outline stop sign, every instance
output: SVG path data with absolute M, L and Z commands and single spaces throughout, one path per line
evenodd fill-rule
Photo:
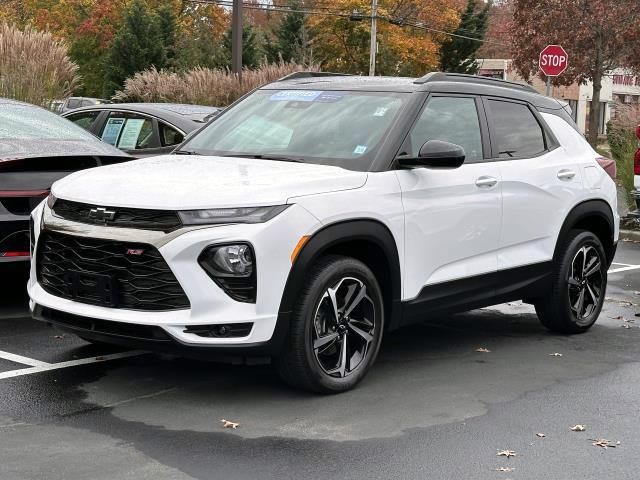
M 548 45 L 540 52 L 539 59 L 539 68 L 547 77 L 557 76 L 564 72 L 568 65 L 568 56 L 565 50 L 559 45 Z

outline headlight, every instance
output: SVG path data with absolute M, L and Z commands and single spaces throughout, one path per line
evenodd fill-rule
M 207 209 L 186 211 L 178 212 L 181 220 L 184 225 L 198 225 L 215 224 L 238 223 L 263 223 L 273 218 L 286 209 L 290 205 L 279 205 L 275 206 L 253 207 Z
M 256 272 L 254 255 L 252 247 L 246 243 L 236 243 L 238 244 L 215 245 L 205 248 L 198 259 L 200 265 L 214 282 L 228 295 L 235 300 L 243 302 L 255 303 L 256 297 Z
M 54 205 L 57 199 L 53 193 L 50 193 L 47 198 L 46 203 L 49 209 L 53 209 L 54 207 Z

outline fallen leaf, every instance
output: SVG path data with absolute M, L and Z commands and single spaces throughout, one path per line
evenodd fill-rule
M 221 422 L 223 422 L 223 428 L 229 428 L 236 429 L 239 425 L 239 423 L 235 423 L 224 419 L 221 419 Z
M 505 456 L 508 458 L 512 456 L 516 456 L 517 455 L 515 451 L 506 449 L 508 450 L 498 450 L 497 456 Z
M 623 328 L 627 329 L 631 329 L 632 327 L 632 326 L 626 323 L 625 323 L 621 325 Z
M 554 353 L 550 353 L 549 356 L 560 357 L 564 356 L 562 355 L 564 354 L 556 352 Z
M 511 467 L 499 467 L 495 469 L 495 470 L 499 472 L 513 472 L 515 469 Z
M 586 426 L 581 424 L 577 424 L 569 429 L 572 431 L 577 431 L 579 432 L 584 431 L 586 430 Z
M 621 315 L 620 315 L 616 317 L 610 317 L 617 320 L 624 320 L 624 317 Z
M 65 337 L 65 335 L 56 335 L 52 338 L 57 339 L 64 339 Z
M 546 437 L 547 436 L 543 433 L 537 433 L 536 436 L 542 438 Z
M 475 350 L 477 352 L 484 353 L 488 353 L 492 352 L 488 349 L 483 347 L 481 347 Z
M 605 449 L 610 448 L 615 448 L 620 445 L 620 441 L 613 443 L 606 439 L 588 439 L 593 442 L 592 445 L 600 447 Z

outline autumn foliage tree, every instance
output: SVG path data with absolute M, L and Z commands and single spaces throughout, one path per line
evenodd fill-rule
M 514 0 L 514 18 L 511 32 L 514 46 L 513 64 L 526 80 L 538 74 L 538 65 L 539 52 L 548 44 L 562 44 L 569 56 L 569 65 L 564 74 L 554 80 L 555 85 L 568 85 L 576 81 L 593 81 L 593 91 L 588 128 L 588 141 L 595 146 L 597 142 L 602 81 L 607 72 L 617 67 L 625 67 L 640 71 L 640 7 L 637 0 Z
M 434 30 L 451 31 L 457 27 L 459 20 L 458 2 L 447 0 L 434 0 L 427 2 L 416 0 L 380 0 L 378 10 L 378 42 L 379 46 L 376 73 L 382 75 L 401 75 L 418 76 L 437 68 L 439 59 L 439 49 L 441 41 L 447 36 L 434 32 Z M 361 74 L 368 72 L 369 61 L 370 15 L 370 0 L 334 0 L 331 5 L 336 11 L 347 13 L 356 10 L 362 13 L 364 21 L 352 21 L 348 16 L 337 16 L 323 15 L 311 16 L 309 22 L 313 36 L 312 47 L 314 57 L 322 62 L 322 69 Z

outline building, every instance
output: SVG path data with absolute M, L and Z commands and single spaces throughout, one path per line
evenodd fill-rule
M 640 110 L 640 76 L 635 76 L 624 69 L 616 69 L 603 78 L 601 93 L 601 116 L 599 124 L 599 134 L 606 134 L 606 124 L 615 114 L 616 105 L 623 104 L 637 105 Z M 551 88 L 551 95 L 555 98 L 568 102 L 571 108 L 573 118 L 582 133 L 586 133 L 588 129 L 588 120 L 593 92 L 592 82 L 588 82 L 584 84 L 575 83 L 571 85 Z M 508 59 L 479 59 L 479 75 L 525 83 L 512 66 L 512 61 Z M 537 77 L 529 83 L 542 94 L 546 94 L 546 86 L 543 80 Z

